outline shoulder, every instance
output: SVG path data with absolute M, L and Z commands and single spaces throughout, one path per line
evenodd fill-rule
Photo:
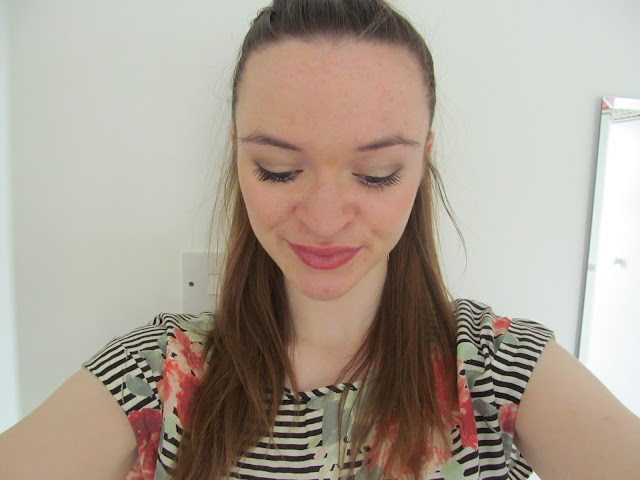
M 164 351 L 167 337 L 176 337 L 180 333 L 187 335 L 193 342 L 203 342 L 211 328 L 213 324 L 215 316 L 214 312 L 202 312 L 198 314 L 183 314 L 159 313 L 146 325 L 137 327 L 122 335 L 112 338 L 104 348 L 116 345 L 126 347 L 128 351 L 135 353 L 157 349 Z M 103 348 L 84 364 L 92 363 L 102 352 Z
M 535 349 L 541 349 L 550 340 L 555 338 L 553 331 L 542 324 L 531 320 L 519 318 L 512 318 L 496 315 L 489 306 L 477 301 L 468 299 L 455 299 L 454 304 L 454 309 L 457 326 L 457 340 L 459 357 L 462 350 L 475 348 L 483 351 L 496 353 L 500 350 L 504 350 L 503 345 L 520 346 L 527 345 Z
M 479 375 L 487 380 L 491 379 L 491 386 L 504 386 L 500 393 L 509 396 L 512 401 L 518 401 L 533 369 L 545 346 L 555 338 L 553 331 L 538 322 L 520 318 L 512 318 L 496 315 L 490 307 L 474 300 L 459 299 L 454 302 L 457 327 L 457 356 L 459 368 L 464 371 L 471 390 L 476 385 Z
M 544 348 L 554 337 L 553 332 L 542 324 L 530 320 L 497 316 L 490 307 L 480 302 L 467 299 L 457 299 L 453 305 L 457 326 L 457 347 L 459 415 L 458 422 L 463 446 L 468 445 L 480 450 L 480 456 L 487 455 L 483 450 L 485 445 L 500 445 L 505 468 L 526 475 L 532 470 L 513 445 L 516 416 L 522 397 L 535 366 Z
M 167 367 L 167 358 L 176 358 L 183 354 L 196 351 L 202 346 L 213 324 L 215 316 L 212 312 L 202 312 L 198 314 L 182 314 L 160 313 L 146 325 L 135 328 L 125 334 L 113 338 L 101 349 L 82 365 L 99 379 L 110 391 L 127 414 L 144 407 L 159 408 L 160 402 L 157 393 L 157 383 L 160 382 Z
M 204 344 L 216 318 L 212 312 L 202 312 L 197 315 L 160 313 L 150 322 L 110 341 L 88 361 L 82 365 L 104 384 L 125 413 L 135 434 L 138 457 L 126 478 L 165 478 L 155 473 L 158 465 L 162 465 L 164 474 L 169 471 L 175 457 L 181 436 L 183 421 L 188 416 L 190 401 L 200 377 Z

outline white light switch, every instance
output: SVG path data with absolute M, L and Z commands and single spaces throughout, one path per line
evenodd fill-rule
M 217 303 L 217 297 L 223 258 L 223 254 L 213 255 L 207 263 L 207 252 L 182 252 L 182 277 L 181 281 L 182 299 L 182 312 L 185 313 L 197 314 L 206 311 L 215 311 Z

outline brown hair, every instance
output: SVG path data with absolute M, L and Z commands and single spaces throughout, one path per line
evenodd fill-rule
M 367 378 L 366 394 L 360 394 L 350 441 L 351 474 L 357 453 L 368 452 L 368 460 L 386 448 L 384 469 L 385 478 L 407 472 L 418 477 L 428 459 L 428 448 L 437 434 L 448 444 L 450 424 L 446 414 L 456 407 L 456 326 L 451 303 L 443 282 L 438 261 L 435 200 L 438 194 L 450 214 L 438 174 L 425 149 L 427 171 L 418 190 L 406 229 L 390 255 L 388 270 L 379 309 L 361 347 L 338 377 L 351 382 Z M 238 148 L 234 143 L 231 160 L 226 169 L 223 188 L 222 212 L 231 211 L 222 285 L 214 325 L 205 344 L 207 364 L 194 398 L 179 448 L 173 478 L 179 480 L 218 479 L 229 474 L 235 462 L 265 436 L 272 438 L 272 430 L 284 390 L 285 375 L 291 379 L 295 392 L 298 388 L 286 348 L 290 339 L 290 315 L 281 271 L 259 243 L 252 230 L 239 186 L 235 162 Z M 243 43 L 233 79 L 232 96 L 232 118 L 234 126 L 239 87 L 247 61 L 253 52 L 285 39 L 355 39 L 407 48 L 416 58 L 423 70 L 429 109 L 432 119 L 436 100 L 432 57 L 421 36 L 404 17 L 382 0 L 274 0 L 270 6 L 261 10 L 252 23 Z M 376 434 L 369 445 L 374 424 L 379 432 L 395 432 L 390 439 Z M 346 468 L 347 460 L 341 456 L 341 467 Z M 341 410 L 347 396 L 341 395 Z

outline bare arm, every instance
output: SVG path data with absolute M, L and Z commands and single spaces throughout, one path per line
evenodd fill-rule
M 554 341 L 550 341 L 543 351 L 533 372 L 521 401 L 516 418 L 515 444 L 542 480 L 571 479 L 587 480 L 640 478 L 640 456 L 637 451 L 640 444 L 640 419 L 619 402 L 607 388 L 585 367 L 574 357 Z
M 83 368 L 74 374 L 39 407 L 25 418 L 0 436 L 0 479 L 39 480 L 45 478 L 52 480 L 87 480 L 121 480 L 137 458 L 136 443 L 134 432 L 124 412 L 102 384 L 95 376 Z

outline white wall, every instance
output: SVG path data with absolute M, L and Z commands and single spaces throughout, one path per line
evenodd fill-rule
M 0 433 L 19 420 L 19 408 L 17 374 L 15 322 L 13 307 L 12 257 L 11 230 L 10 158 L 9 105 L 9 91 L 8 76 L 9 62 L 8 5 L 6 0 L 0 0 L 0 333 L 0 366 L 0 383 L 3 392 L 0 396 Z
M 445 233 L 445 259 L 453 292 L 459 296 L 469 296 L 487 302 L 502 314 L 532 318 L 553 327 L 561 344 L 575 353 L 582 298 L 600 113 L 601 95 L 640 97 L 640 29 L 636 28 L 640 12 L 639 1 L 565 1 L 517 2 L 501 0 L 478 1 L 405 1 L 397 2 L 422 25 L 434 53 L 440 89 L 439 133 L 442 140 L 439 151 L 447 188 L 468 245 L 468 263 L 463 275 L 464 257 L 456 253 L 459 245 L 448 228 Z
M 266 0 L 226 2 L 153 0 L 83 2 L 79 0 L 14 0 L 11 4 L 11 112 L 13 231 L 21 413 L 26 415 L 112 336 L 147 322 L 160 311 L 180 311 L 179 255 L 182 250 L 205 249 L 217 165 L 226 132 L 228 89 L 234 59 L 249 21 Z M 577 337 L 597 138 L 600 95 L 640 97 L 640 64 L 635 59 L 640 48 L 640 3 L 628 0 L 589 2 L 573 0 L 528 3 L 503 0 L 405 0 L 396 2 L 424 32 L 435 56 L 440 95 L 437 150 L 448 191 L 469 248 L 466 272 L 452 228 L 444 224 L 444 259 L 453 293 L 490 303 L 500 314 L 535 318 L 554 329 L 561 344 L 573 351 Z

